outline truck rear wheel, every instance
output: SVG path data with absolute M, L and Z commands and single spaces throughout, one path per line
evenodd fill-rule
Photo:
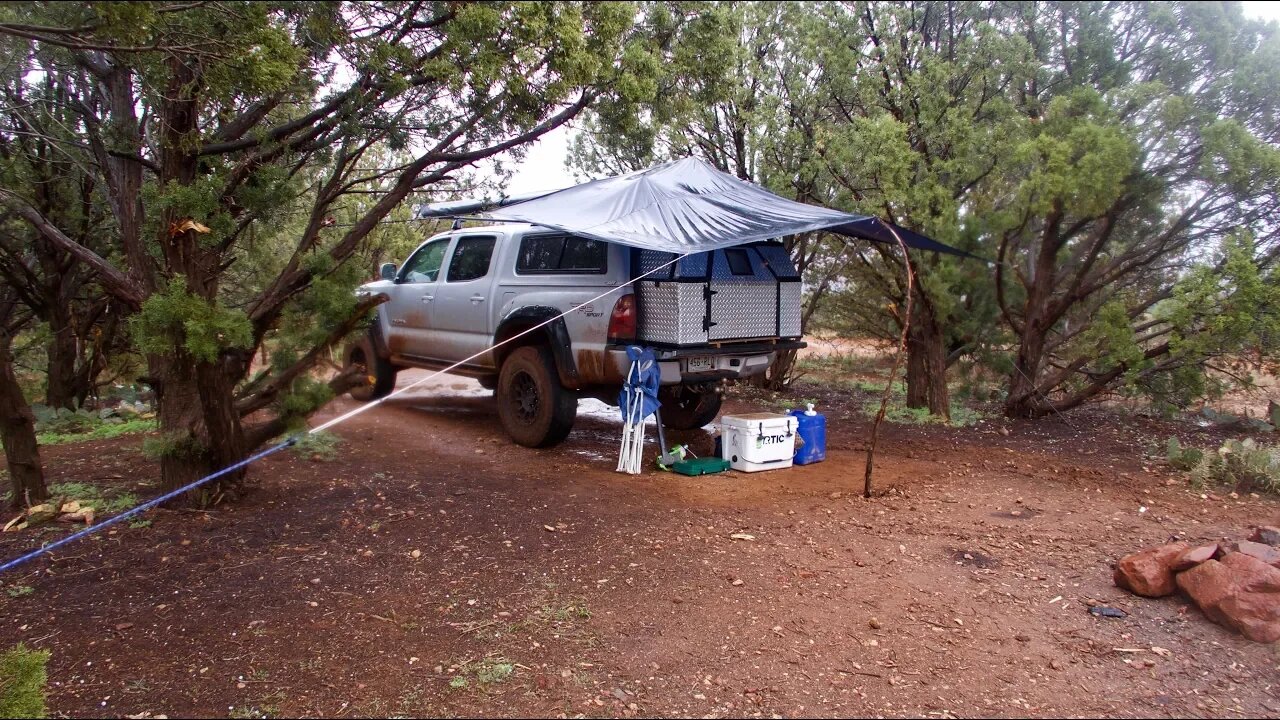
M 345 368 L 357 367 L 366 380 L 349 391 L 350 396 L 357 401 L 365 402 L 382 398 L 388 395 L 395 387 L 397 370 L 388 359 L 379 357 L 371 334 L 367 333 L 364 337 L 349 346 L 345 355 Z
M 684 386 L 666 386 L 659 389 L 660 414 L 665 427 L 675 430 L 690 430 L 700 428 L 713 421 L 719 413 L 722 405 L 722 395 L 713 388 L 697 389 Z
M 504 428 L 516 443 L 531 448 L 550 447 L 563 441 L 570 431 L 576 418 L 577 400 L 575 395 L 561 386 L 554 361 L 549 349 L 543 346 L 525 346 L 516 349 L 502 364 L 496 389 L 499 417 Z

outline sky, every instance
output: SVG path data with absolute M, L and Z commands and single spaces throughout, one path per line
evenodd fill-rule
M 569 126 L 562 126 L 544 136 L 531 146 L 524 161 L 518 164 L 506 190 L 506 195 L 511 195 L 560 189 L 574 184 L 573 178 L 564 166 L 570 139 L 575 131 Z M 1246 16 L 1265 20 L 1280 21 L 1280 3 L 1273 0 L 1246 0 L 1241 3 Z

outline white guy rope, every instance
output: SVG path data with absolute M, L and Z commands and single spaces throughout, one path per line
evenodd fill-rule
M 543 321 L 507 339 L 492 345 L 468 357 L 394 391 L 382 398 L 369 402 L 309 430 L 307 434 L 313 434 L 334 426 L 371 409 L 390 399 L 439 376 L 447 373 L 481 356 L 490 351 L 520 338 L 560 319 L 631 284 L 678 262 L 690 254 L 685 253 L 644 273 L 628 282 L 616 286 L 553 317 Z

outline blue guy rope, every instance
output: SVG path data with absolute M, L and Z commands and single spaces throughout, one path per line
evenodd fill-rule
M 175 498 L 201 485 L 239 469 L 297 443 L 295 436 L 291 438 L 229 466 L 112 517 L 100 523 L 88 527 L 21 556 L 0 564 L 0 573 L 3 573 L 62 546 L 121 522 Z

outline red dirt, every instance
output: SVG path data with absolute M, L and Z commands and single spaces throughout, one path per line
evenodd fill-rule
M 886 425 L 877 465 L 878 498 L 861 499 L 866 397 L 805 388 L 829 415 L 828 461 L 783 472 L 687 477 L 655 473 L 634 477 L 613 473 L 619 425 L 584 416 L 565 445 L 541 452 L 513 446 L 501 434 L 491 400 L 416 390 L 342 426 L 338 460 L 314 463 L 285 452 L 265 460 L 251 473 L 256 489 L 236 506 L 210 513 L 159 511 L 150 527 L 114 529 L 0 578 L 4 587 L 31 586 L 35 592 L 15 599 L 0 592 L 0 644 L 49 648 L 50 711 L 71 716 L 434 715 L 554 716 L 957 715 L 1273 716 L 1280 712 L 1280 654 L 1211 624 L 1183 599 L 1146 600 L 1111 586 L 1111 563 L 1123 554 L 1176 536 L 1193 543 L 1245 538 L 1252 524 L 1280 524 L 1280 503 L 1255 496 L 1203 498 L 1175 474 L 1140 457 L 1146 442 L 1189 431 L 1157 421 L 1089 411 L 1027 423 L 987 422 L 972 428 Z M 53 479 L 130 485 L 143 497 L 156 474 L 134 438 L 42 449 Z M 0 537 L 0 558 L 38 544 L 40 535 L 21 533 Z M 1127 619 L 1095 618 L 1086 612 L 1088 601 L 1123 608 Z M 726 411 L 777 407 L 740 394 Z M 685 435 L 701 454 L 711 446 L 702 432 Z M 343 399 L 316 420 L 354 407 Z

